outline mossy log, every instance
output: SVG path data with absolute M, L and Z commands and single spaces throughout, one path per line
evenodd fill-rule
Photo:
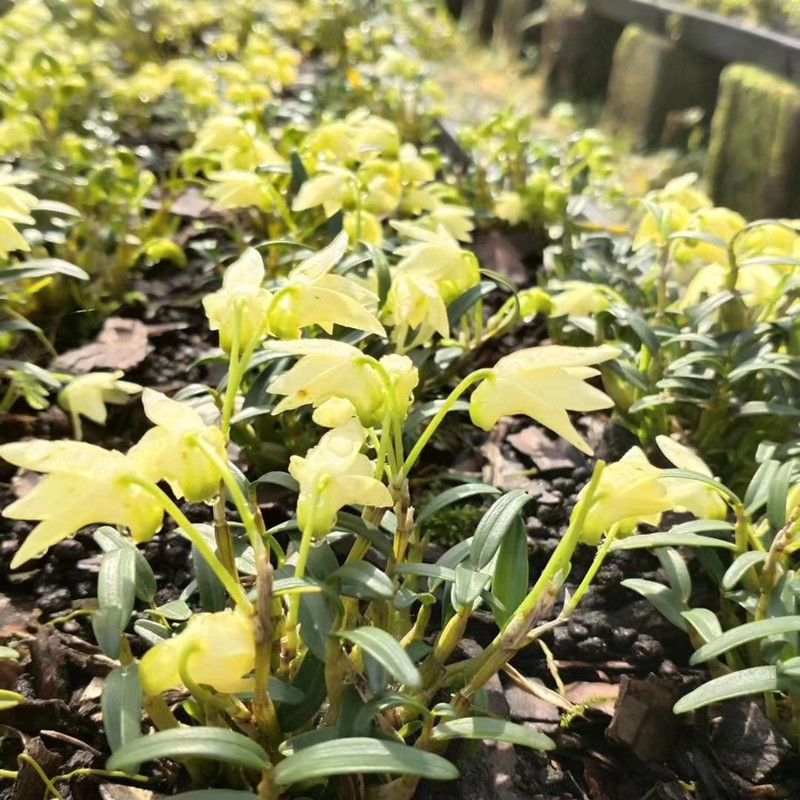
M 734 209 L 751 219 L 785 215 L 793 216 L 800 215 L 800 87 L 751 65 L 736 64 L 725 68 L 721 80 L 720 99 L 713 119 L 707 166 L 707 176 L 711 193 L 716 202 Z

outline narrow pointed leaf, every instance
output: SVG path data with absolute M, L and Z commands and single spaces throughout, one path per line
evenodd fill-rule
M 523 507 L 533 498 L 522 490 L 514 490 L 498 499 L 489 509 L 478 524 L 474 534 L 470 550 L 470 560 L 477 569 L 483 569 L 492 559 L 500 546 L 502 540 L 511 527 Z
M 102 690 L 101 703 L 103 725 L 110 748 L 114 752 L 141 735 L 142 693 L 137 664 L 116 668 L 107 676 Z
M 673 707 L 674 714 L 682 714 L 715 703 L 734 698 L 754 694 L 776 691 L 780 689 L 780 680 L 776 666 L 761 666 L 738 671 L 713 679 L 681 698 Z
M 693 665 L 703 663 L 734 648 L 765 637 L 800 631 L 800 615 L 776 617 L 745 623 L 727 631 L 695 652 L 689 662 Z
M 135 739 L 114 753 L 107 761 L 107 770 L 135 771 L 141 763 L 164 758 L 175 759 L 194 758 L 225 762 L 249 769 L 261 771 L 268 768 L 270 764 L 268 756 L 261 746 L 243 734 L 225 728 L 207 727 L 193 728 L 185 727 L 161 731 Z
M 448 506 L 469 498 L 481 495 L 497 495 L 501 493 L 497 488 L 481 483 L 467 483 L 452 487 L 437 495 L 422 508 L 417 516 L 417 523 L 420 524 Z
M 433 729 L 432 736 L 434 740 L 446 740 L 458 738 L 503 741 L 528 747 L 539 750 L 551 750 L 555 748 L 555 742 L 549 737 L 537 730 L 503 720 L 485 717 L 465 717 L 441 723 Z
M 275 785 L 281 787 L 334 775 L 380 773 L 413 775 L 434 780 L 451 780 L 457 778 L 459 773 L 456 767 L 442 757 L 394 742 L 385 741 L 363 737 L 351 737 L 329 742 L 325 742 L 302 749 L 287 758 L 276 766 L 274 772 Z
M 394 637 L 382 629 L 370 627 L 362 627 L 354 630 L 342 632 L 337 635 L 359 646 L 363 651 L 371 656 L 380 664 L 398 681 L 413 688 L 419 688 L 421 684 L 420 674 L 405 650 Z

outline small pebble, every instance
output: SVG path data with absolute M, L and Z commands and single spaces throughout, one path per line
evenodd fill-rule
M 571 494 L 575 489 L 575 482 L 571 478 L 561 477 L 557 477 L 552 482 L 553 488 L 561 492 L 565 495 Z
M 636 641 L 631 648 L 631 655 L 635 661 L 648 663 L 659 662 L 663 659 L 664 653 L 662 644 L 646 634 L 640 634 Z
M 590 631 L 584 624 L 579 621 L 574 619 L 570 619 L 567 624 L 567 629 L 571 637 L 576 640 L 586 639 L 589 635 Z
M 42 595 L 37 602 L 38 605 L 44 614 L 51 615 L 67 610 L 71 604 L 71 598 L 69 590 L 65 588 L 59 588 Z
M 572 477 L 575 482 L 579 482 L 586 481 L 590 476 L 592 471 L 587 465 L 583 465 L 575 468 L 572 472 Z
M 86 549 L 83 544 L 75 539 L 66 539 L 54 545 L 51 550 L 52 556 L 59 562 L 63 564 L 73 564 L 87 556 Z
M 576 649 L 580 657 L 592 660 L 599 660 L 605 658 L 607 654 L 607 649 L 605 641 L 601 638 L 597 636 L 593 636 L 577 643 Z
M 633 628 L 619 627 L 612 630 L 612 639 L 615 646 L 622 649 L 626 649 L 630 647 L 635 640 L 638 634 L 637 630 Z

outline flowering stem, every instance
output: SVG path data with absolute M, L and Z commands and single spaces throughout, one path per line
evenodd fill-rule
M 569 616 L 574 612 L 596 576 L 611 548 L 617 536 L 619 528 L 619 524 L 614 524 L 608 532 L 601 546 L 597 551 L 588 571 L 572 596 L 569 602 L 562 612 L 562 616 Z
M 230 423 L 241 378 L 239 367 L 240 334 L 241 322 L 241 304 L 236 303 L 234 322 L 229 363 L 228 381 L 224 398 L 221 419 L 221 429 L 226 442 L 229 440 Z
M 194 436 L 193 442 L 206 456 L 220 472 L 222 480 L 236 507 L 255 553 L 258 554 L 264 547 L 254 513 L 235 477 L 232 473 L 227 462 L 219 457 L 215 450 L 204 440 L 198 436 Z
M 529 593 L 500 632 L 477 660 L 476 666 L 468 683 L 458 694 L 456 700 L 457 707 L 466 709 L 475 695 L 504 665 L 520 648 L 535 619 L 545 592 L 553 590 L 553 584 L 558 575 L 567 571 L 573 554 L 580 540 L 585 522 L 606 463 L 599 459 L 583 496 L 576 507 L 567 530 Z
M 321 484 L 312 491 L 307 508 L 307 523 L 301 534 L 301 538 L 297 561 L 295 567 L 294 577 L 300 579 L 304 577 L 313 538 L 313 531 L 319 492 L 322 488 Z M 289 661 L 293 659 L 297 652 L 297 630 L 301 597 L 298 595 L 291 598 L 289 610 L 287 615 L 282 653 L 284 660 Z
M 447 414 L 453 407 L 462 394 L 472 385 L 488 377 L 493 373 L 493 369 L 485 368 L 476 371 L 467 376 L 458 384 L 444 401 L 438 412 L 431 420 L 419 438 L 403 464 L 395 480 L 396 485 L 401 485 L 415 464 L 423 450 Z
M 156 485 L 140 478 L 130 477 L 129 482 L 142 488 L 156 498 L 165 510 L 185 533 L 220 581 L 237 606 L 249 612 L 252 607 L 236 575 L 231 575 L 219 559 L 204 537 L 188 519 L 170 497 Z

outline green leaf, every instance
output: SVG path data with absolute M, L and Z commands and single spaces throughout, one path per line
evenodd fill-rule
M 769 554 L 765 552 L 752 551 L 744 553 L 735 559 L 723 576 L 721 586 L 726 591 L 732 591 L 748 571 L 756 565 L 764 562 Z
M 770 483 L 767 500 L 767 515 L 771 530 L 777 533 L 786 523 L 786 509 L 788 492 L 790 487 L 790 481 L 795 465 L 793 461 L 789 461 L 781 465 Z
M 120 650 L 120 639 L 132 615 L 135 599 L 136 577 L 136 551 L 128 546 L 105 552 L 102 557 L 97 584 L 99 611 L 92 617 L 92 625 L 98 643 L 105 654 L 111 658 L 117 658 Z
M 136 772 L 141 763 L 164 758 L 174 759 L 197 758 L 228 763 L 252 770 L 263 771 L 270 766 L 269 758 L 261 746 L 243 734 L 224 728 L 205 726 L 196 728 L 184 727 L 161 731 L 138 738 L 126 744 L 112 755 L 107 762 L 107 770 L 114 771 Z
M 146 609 L 144 612 L 156 617 L 162 617 L 166 619 L 179 622 L 188 620 L 192 616 L 192 611 L 188 604 L 182 600 L 175 600 L 162 605 L 154 609 Z
M 428 708 L 423 702 L 407 695 L 394 693 L 396 694 L 384 694 L 373 697 L 366 703 L 359 710 L 353 723 L 354 735 L 368 735 L 374 718 L 378 714 L 394 708 L 411 708 L 419 712 L 423 717 L 428 715 Z
M 0 711 L 6 710 L 17 706 L 24 703 L 26 699 L 24 696 L 11 690 L 0 689 Z
M 454 570 L 437 564 L 419 563 L 400 564 L 397 568 L 397 572 L 401 574 L 413 575 L 417 575 L 447 582 L 451 582 L 455 581 L 455 574 Z
M 668 579 L 671 588 L 683 602 L 687 603 L 691 594 L 692 584 L 688 569 L 683 559 L 675 549 L 670 547 L 660 547 L 654 551 Z
M 387 632 L 379 628 L 365 626 L 354 630 L 341 632 L 336 635 L 357 645 L 376 660 L 380 664 L 398 681 L 413 688 L 421 688 L 421 678 L 417 669 L 404 649 L 396 639 Z
M 131 541 L 127 539 L 111 526 L 102 526 L 94 532 L 93 539 L 104 552 L 123 547 L 131 549 L 136 555 L 136 595 L 142 602 L 152 603 L 156 597 L 157 587 L 155 576 L 145 556 Z
M 296 730 L 304 726 L 318 710 L 326 697 L 325 672 L 325 664 L 312 653 L 308 653 L 303 660 L 292 684 L 292 688 L 296 689 L 302 693 L 302 700 L 296 704 L 283 704 L 279 706 L 278 711 L 279 724 L 284 731 Z
M 651 534 L 642 534 L 618 540 L 611 545 L 611 551 L 639 549 L 648 549 L 668 546 L 677 547 L 713 547 L 731 550 L 735 550 L 735 544 L 726 540 L 689 533 L 682 534 L 671 531 Z
M 356 515 L 348 512 L 339 512 L 337 519 L 335 530 L 342 530 L 353 533 L 363 538 L 367 541 L 379 552 L 388 557 L 392 556 L 392 541 L 383 531 Z
M 686 630 L 686 624 L 681 614 L 689 609 L 675 592 L 668 587 L 656 582 L 642 579 L 627 579 L 621 581 L 621 585 L 643 596 L 664 616 L 673 624 L 682 630 Z
M 677 714 L 685 713 L 715 703 L 734 698 L 754 694 L 776 691 L 780 690 L 780 680 L 777 668 L 773 666 L 761 666 L 741 670 L 715 678 L 704 684 L 681 698 L 673 707 L 673 712 Z
M 688 470 L 672 469 L 667 469 L 662 471 L 663 477 L 684 479 L 689 480 L 694 480 L 711 486 L 718 490 L 722 496 L 731 500 L 735 503 L 740 503 L 739 498 L 730 489 L 714 478 L 701 473 Z
M 710 641 L 722 634 L 722 629 L 718 618 L 716 614 L 710 610 L 705 608 L 694 608 L 681 614 L 688 624 L 697 632 L 704 642 Z
M 346 564 L 339 568 L 329 576 L 328 582 L 338 584 L 342 595 L 352 597 L 370 599 L 393 599 L 395 592 L 394 584 L 391 579 L 374 565 L 364 561 Z
M 296 493 L 299 491 L 299 485 L 295 479 L 287 472 L 283 471 L 271 471 L 254 480 L 252 484 L 267 484 L 276 485 Z
M 259 800 L 258 795 L 244 790 L 224 789 L 205 789 L 181 793 L 169 796 L 175 800 Z
M 289 739 L 283 741 L 279 746 L 279 752 L 285 756 L 289 756 L 301 750 L 320 743 L 333 741 L 341 738 L 337 726 L 327 726 L 296 734 Z
M 496 619 L 501 626 L 505 624 L 526 596 L 529 584 L 529 566 L 527 540 L 527 535 L 523 521 L 518 516 L 502 542 L 499 549 L 492 581 L 492 593 L 504 609 L 493 608 Z
M 281 787 L 334 775 L 380 773 L 413 775 L 432 780 L 451 780 L 457 778 L 459 773 L 456 767 L 440 756 L 394 742 L 385 741 L 363 737 L 350 737 L 307 747 L 291 755 L 275 767 L 274 778 L 276 785 Z
M 448 319 L 451 327 L 455 327 L 460 319 L 478 302 L 496 290 L 496 283 L 489 281 L 481 281 L 478 285 L 473 287 L 465 292 L 453 301 L 448 308 Z
M 227 595 L 225 589 L 220 580 L 206 561 L 199 549 L 193 543 L 192 548 L 192 560 L 201 606 L 204 611 L 211 612 L 218 612 L 225 608 Z
M 470 559 L 473 565 L 479 570 L 484 568 L 491 561 L 498 549 L 504 537 L 509 530 L 522 509 L 533 498 L 527 492 L 518 489 L 508 493 L 499 498 L 488 510 L 479 523 L 474 534 L 470 550 Z
M 417 524 L 419 525 L 443 509 L 453 504 L 478 495 L 497 495 L 501 493 L 497 488 L 481 483 L 467 483 L 452 487 L 438 494 L 422 508 L 417 517 Z
M 554 741 L 538 730 L 503 720 L 484 717 L 465 717 L 441 723 L 432 730 L 432 738 L 436 740 L 446 740 L 458 738 L 503 741 L 539 750 L 552 750 L 556 746 Z
M 115 752 L 128 743 L 141 736 L 142 692 L 137 664 L 116 668 L 107 676 L 102 690 L 101 703 L 103 726 L 111 751 Z
M 463 608 L 472 605 L 479 597 L 491 578 L 491 574 L 473 569 L 460 563 L 455 569 L 455 579 L 451 592 L 451 599 L 455 608 Z
M 84 270 L 64 260 L 53 258 L 44 258 L 40 259 L 32 259 L 25 262 L 24 266 L 7 267 L 0 271 L 0 285 L 20 280 L 53 276 L 59 274 L 80 280 L 88 280 L 89 276 Z
M 780 463 L 773 459 L 766 459 L 759 467 L 750 482 L 745 494 L 744 500 L 748 514 L 752 515 L 760 509 L 767 501 L 770 486 L 775 475 L 780 467 Z
M 800 615 L 776 617 L 745 623 L 729 630 L 696 651 L 690 659 L 690 664 L 695 665 L 703 663 L 732 649 L 758 639 L 785 633 L 800 631 Z
M 299 620 L 301 627 L 300 635 L 303 641 L 312 653 L 323 662 L 326 658 L 327 642 L 333 626 L 334 618 L 329 602 L 322 594 L 300 594 Z

